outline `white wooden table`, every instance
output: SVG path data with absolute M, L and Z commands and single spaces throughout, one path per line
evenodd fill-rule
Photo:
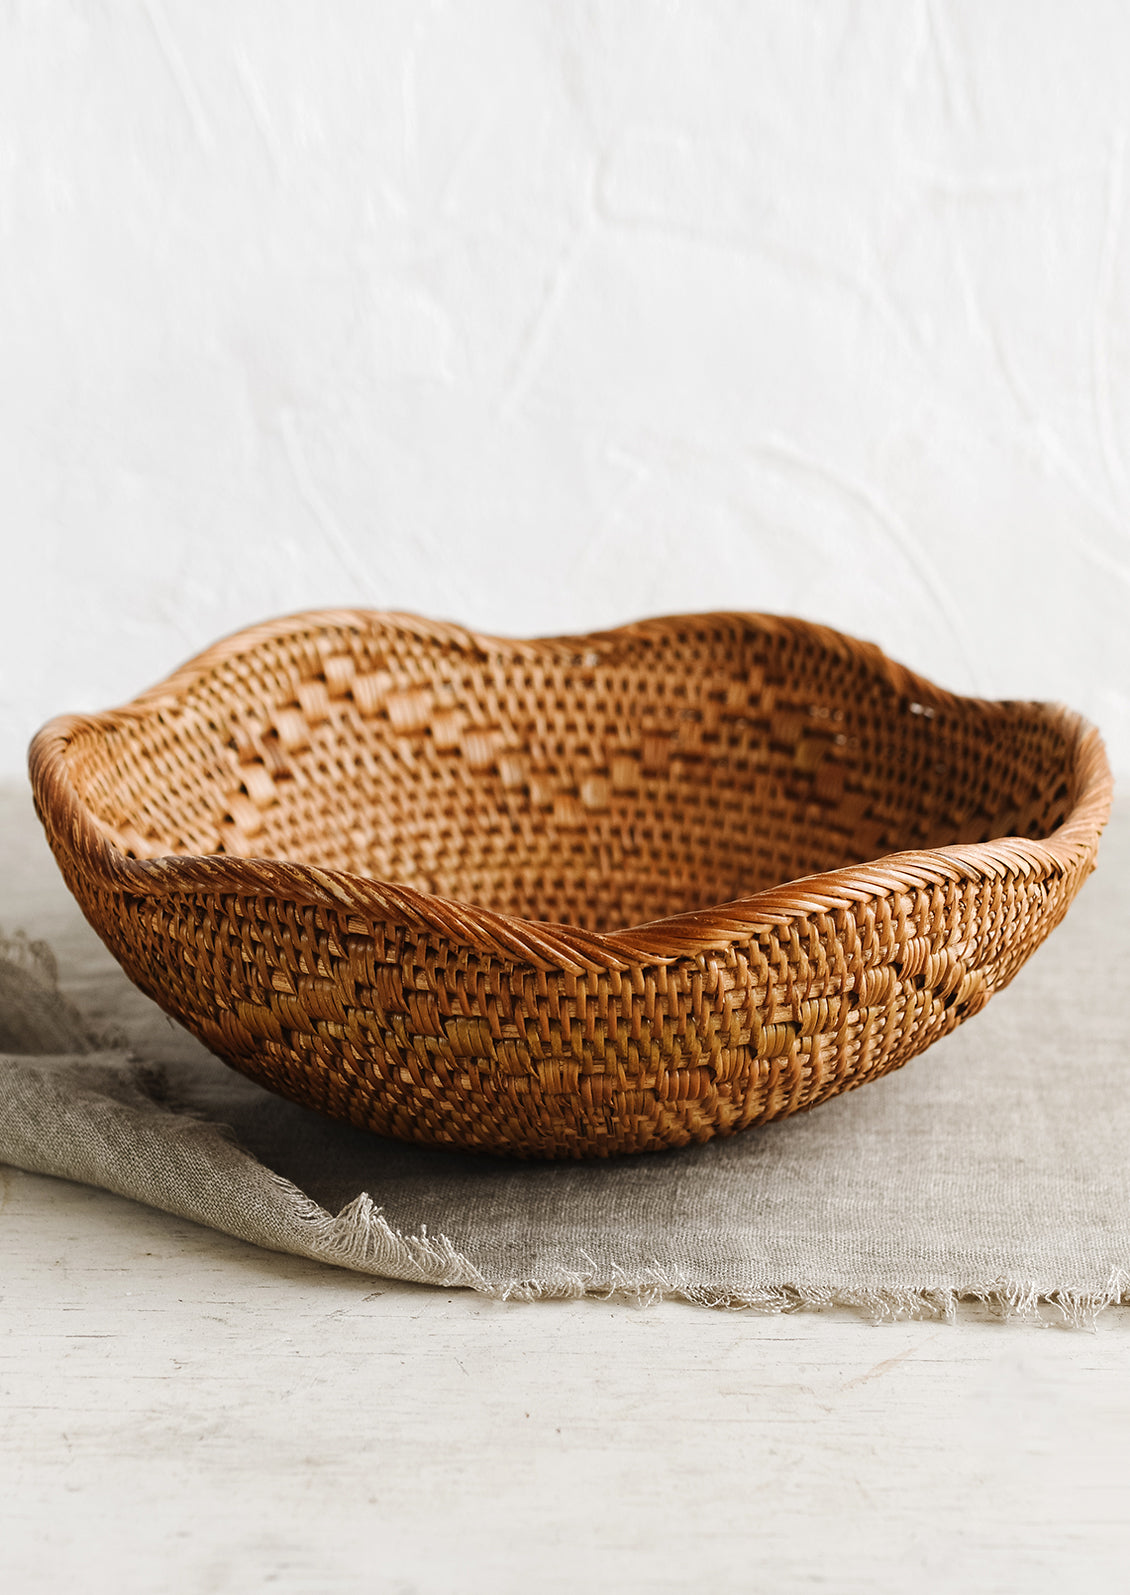
M 960 1322 L 872 1326 L 846 1312 L 759 1318 L 668 1303 L 645 1309 L 592 1301 L 520 1305 L 378 1281 L 268 1253 L 93 1190 L 4 1169 L 0 1183 L 0 1587 L 17 1595 L 190 1592 L 436 1592 L 598 1590 L 1038 1592 L 1125 1586 L 1130 1527 L 1130 1309 L 1108 1311 L 1093 1334 L 1002 1323 L 971 1310 Z

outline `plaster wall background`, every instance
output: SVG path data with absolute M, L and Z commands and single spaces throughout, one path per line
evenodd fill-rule
M 1101 723 L 1117 769 L 1130 770 L 1130 6 L 1017 0 L 730 3 L 360 0 L 38 0 L 0 6 L 0 513 L 7 575 L 0 598 L 0 774 L 22 770 L 27 737 L 51 713 L 118 703 L 224 632 L 274 613 L 337 602 L 406 608 L 516 635 L 559 632 L 678 610 L 745 607 L 805 614 L 867 637 L 948 687 L 990 696 L 1060 697 Z

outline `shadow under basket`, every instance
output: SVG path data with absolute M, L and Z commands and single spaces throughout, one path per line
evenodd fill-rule
M 541 1157 L 593 1157 L 697 1143 L 808 1108 L 896 1068 L 984 1006 L 1059 921 L 1093 865 L 1112 785 L 1099 733 L 1061 706 L 969 700 L 939 690 L 866 644 L 800 620 L 737 613 L 667 617 L 591 636 L 505 641 L 404 615 L 331 610 L 261 624 L 219 643 L 125 707 L 99 715 L 55 719 L 36 736 L 29 757 L 37 807 L 61 870 L 88 919 L 136 984 L 234 1068 L 294 1101 L 382 1134 L 435 1145 Z

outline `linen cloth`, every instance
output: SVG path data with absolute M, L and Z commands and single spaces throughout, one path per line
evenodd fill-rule
M 881 1316 L 951 1314 L 962 1297 L 989 1299 L 1005 1311 L 1083 1322 L 1130 1291 L 1130 806 L 1118 802 L 1098 864 L 1064 924 L 984 1012 L 900 1071 L 806 1114 L 701 1147 L 586 1164 L 531 1164 L 407 1146 L 338 1124 L 275 1097 L 224 1067 L 131 986 L 84 920 L 60 879 L 22 785 L 0 791 L 0 921 L 9 933 L 0 950 L 0 1161 L 106 1188 L 260 1245 L 369 1273 L 522 1298 L 584 1294 L 673 1295 L 709 1305 L 777 1310 L 847 1303 Z

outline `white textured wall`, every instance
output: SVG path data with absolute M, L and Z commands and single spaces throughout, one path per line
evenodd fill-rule
M 11 0 L 0 8 L 0 493 L 5 555 L 1 768 L 20 769 L 28 734 L 50 713 L 120 701 L 220 634 L 273 612 L 342 601 L 408 608 L 514 634 L 573 630 L 671 610 L 742 606 L 806 614 L 867 636 L 947 685 L 992 696 L 1060 696 L 1102 724 L 1118 767 L 1130 769 L 1130 8 L 1119 0 L 812 3 L 521 0 L 435 5 L 364 0 Z

